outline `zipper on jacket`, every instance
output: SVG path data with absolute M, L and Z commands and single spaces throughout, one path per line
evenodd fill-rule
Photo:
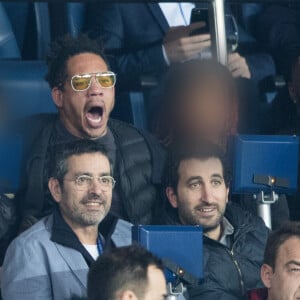
M 226 249 L 232 259 L 233 262 L 236 268 L 239 275 L 241 291 L 242 291 L 242 295 L 246 294 L 245 293 L 245 286 L 244 282 L 242 278 L 242 273 L 239 265 L 236 259 L 235 258 L 233 248 L 231 250 L 227 249 Z

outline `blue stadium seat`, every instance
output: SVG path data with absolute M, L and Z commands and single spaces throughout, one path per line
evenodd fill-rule
M 34 5 L 35 19 L 36 23 L 37 45 L 37 59 L 45 59 L 48 52 L 50 41 L 51 43 L 51 35 L 50 20 L 48 3 L 46 2 L 35 2 Z
M 0 5 L 0 59 L 7 59 L 7 58 L 11 59 L 20 58 L 21 56 L 17 41 L 12 28 L 10 20 L 7 15 L 5 8 L 1 2 Z
M 80 2 L 68 2 L 66 8 L 67 31 L 69 33 L 73 36 L 78 36 L 78 34 L 82 32 L 85 20 L 86 14 L 86 6 L 84 3 Z
M 25 2 L 3 1 L 2 4 L 10 21 L 12 28 L 13 31 L 17 41 L 18 46 L 22 56 L 22 52 L 27 28 L 27 24 L 29 13 L 29 5 L 28 3 L 24 1 Z
M 51 40 L 51 31 L 49 11 L 49 4 L 46 2 L 36 2 L 32 3 L 29 1 L 16 2 L 12 1 L 2 3 L 12 27 L 22 58 L 27 60 L 36 59 L 44 59 L 47 53 L 49 44 Z M 0 25 L 1 23 L 1 17 L 0 19 Z
M 10 119 L 16 119 L 26 117 L 34 114 L 48 112 L 56 112 L 56 108 L 52 100 L 51 93 L 47 83 L 44 79 L 46 72 L 46 64 L 42 61 L 0 61 L 0 90 L 7 108 Z

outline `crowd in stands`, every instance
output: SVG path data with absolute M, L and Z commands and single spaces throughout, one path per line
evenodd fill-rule
M 163 263 L 151 253 L 132 243 L 131 225 L 200 225 L 203 229 L 203 257 L 204 279 L 195 284 L 187 286 L 187 299 L 226 300 L 276 300 L 300 298 L 300 218 L 299 190 L 296 196 L 281 195 L 272 208 L 273 233 L 257 214 L 256 205 L 249 195 L 232 196 L 231 191 L 232 138 L 238 134 L 299 134 L 300 100 L 300 27 L 298 23 L 300 8 L 299 4 L 283 5 L 262 4 L 250 26 L 241 20 L 249 4 L 236 5 L 225 3 L 225 14 L 235 16 L 239 36 L 237 49 L 228 53 L 227 65 L 220 64 L 212 54 L 210 33 L 191 34 L 205 25 L 201 22 L 190 24 L 191 11 L 196 8 L 207 9 L 207 3 L 100 3 L 92 2 L 84 5 L 85 18 L 78 33 L 68 33 L 62 21 L 52 25 L 52 39 L 45 62 L 47 66 L 46 78 L 57 113 L 36 114 L 13 122 L 13 126 L 6 110 L 6 102 L 2 100 L 1 129 L 7 123 L 11 130 L 22 137 L 23 143 L 19 187 L 13 198 L 3 194 L 0 198 L 0 229 L 1 295 L 4 300 L 66 299 L 111 300 L 161 300 L 167 298 L 166 282 L 163 273 Z M 113 118 L 115 109 L 125 107 L 122 98 L 133 91 L 144 94 L 147 131 L 125 121 Z M 267 83 L 278 74 L 283 76 L 286 85 L 280 90 L 266 88 Z M 49 5 L 49 12 L 59 18 L 68 7 L 68 3 Z M 154 85 L 145 91 L 144 78 L 150 78 Z M 37 6 L 29 6 L 29 15 L 36 12 Z M 0 6 L 0 14 L 11 6 Z M 0 56 L 0 64 L 9 58 Z M 12 25 L 10 33 L 17 27 Z

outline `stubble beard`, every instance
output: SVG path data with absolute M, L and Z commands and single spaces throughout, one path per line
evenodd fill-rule
M 98 226 L 105 217 L 107 214 L 109 209 L 108 206 L 108 202 L 106 198 L 107 197 L 97 195 L 93 194 L 95 195 L 88 195 L 82 199 L 78 205 L 73 205 L 73 207 L 69 208 L 66 209 L 70 211 L 65 212 L 72 221 L 72 222 L 77 224 L 83 227 L 92 226 Z M 88 212 L 84 211 L 83 207 L 82 207 L 84 204 L 89 202 L 90 201 L 97 201 L 101 202 L 100 210 L 95 210 L 94 212 L 90 211 Z
M 180 221 L 186 225 L 198 225 L 202 226 L 203 230 L 203 233 L 207 234 L 208 233 L 216 229 L 221 223 L 224 216 L 225 210 L 223 210 L 216 204 L 214 204 L 210 206 L 215 206 L 217 210 L 217 214 L 210 222 L 204 221 L 210 219 L 208 218 L 204 218 L 199 216 L 199 211 L 200 206 L 195 207 L 191 210 L 187 208 L 183 205 L 179 205 L 178 207 L 178 211 L 180 211 Z

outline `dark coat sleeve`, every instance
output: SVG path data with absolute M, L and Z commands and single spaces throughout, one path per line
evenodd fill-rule
M 88 5 L 87 14 L 89 18 L 87 19 L 86 30 L 91 38 L 95 38 L 100 40 L 106 50 L 112 69 L 117 72 L 119 85 L 120 89 L 134 89 L 140 87 L 140 79 L 142 74 L 156 73 L 165 68 L 166 64 L 164 60 L 162 49 L 162 43 L 163 33 L 155 28 L 151 28 L 152 24 L 156 27 L 146 9 L 145 4 L 139 4 L 135 6 L 131 4 L 116 4 L 106 3 L 102 4 L 98 3 Z
M 258 42 L 258 41 L 253 35 L 246 31 L 240 26 L 238 27 L 239 35 L 239 44 L 238 51 L 241 55 L 245 57 L 253 80 L 258 81 L 262 80 L 269 76 L 275 75 L 276 71 L 274 62 L 272 56 L 268 53 L 266 48 Z

